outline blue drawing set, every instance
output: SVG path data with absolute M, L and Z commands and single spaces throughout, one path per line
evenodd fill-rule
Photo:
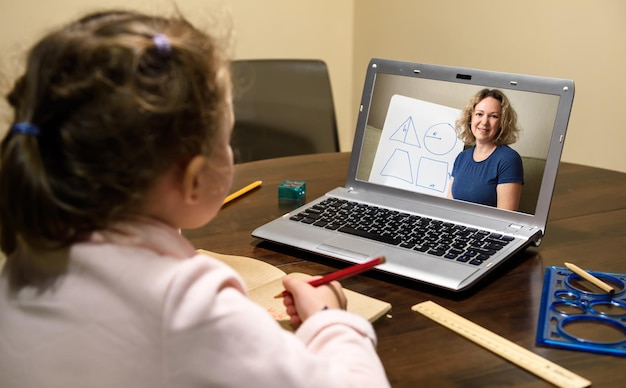
M 626 274 L 619 274 L 588 271 L 592 275 L 616 289 L 614 294 L 607 293 L 577 274 L 566 268 L 552 266 L 546 268 L 543 286 L 536 338 L 537 344 L 567 349 L 622 356 L 626 356 L 626 292 L 625 288 Z

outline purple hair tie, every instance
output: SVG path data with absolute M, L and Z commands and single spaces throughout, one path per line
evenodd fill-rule
M 11 131 L 18 133 L 27 134 L 27 135 L 38 136 L 40 132 L 39 128 L 35 125 L 27 122 L 20 122 L 13 124 L 11 128 Z
M 170 53 L 171 49 L 171 45 L 169 40 L 167 36 L 164 34 L 159 33 L 159 34 L 154 35 L 152 39 L 156 47 L 158 53 L 162 55 L 166 55 Z

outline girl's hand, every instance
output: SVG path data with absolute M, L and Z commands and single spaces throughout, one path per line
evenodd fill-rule
M 286 276 L 283 280 L 283 285 L 287 292 L 283 299 L 283 303 L 289 316 L 291 325 L 296 328 L 313 314 L 326 309 L 346 309 L 347 305 L 347 301 L 342 287 L 339 282 L 334 281 L 326 285 L 315 287 L 311 286 L 307 280 Z

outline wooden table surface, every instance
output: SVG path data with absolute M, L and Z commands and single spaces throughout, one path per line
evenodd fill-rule
M 626 174 L 561 162 L 545 237 L 540 247 L 527 249 L 468 294 L 452 295 L 425 285 L 374 272 L 370 272 L 342 281 L 344 287 L 392 303 L 391 313 L 373 323 L 378 336 L 378 351 L 393 387 L 500 387 L 504 386 L 529 387 L 550 387 L 550 383 L 462 337 L 411 309 L 417 303 L 430 300 L 519 345 L 591 381 L 594 387 L 616 387 L 626 385 L 626 358 L 536 345 L 535 339 L 545 268 L 549 266 L 562 266 L 566 260 L 588 270 L 626 274 Z M 293 206 L 278 204 L 277 187 L 284 179 L 305 180 L 307 189 L 307 199 L 312 200 L 338 186 L 343 186 L 349 161 L 349 153 L 331 153 L 299 156 L 251 162 L 236 166 L 233 191 L 256 180 L 263 180 L 262 187 L 226 205 L 212 222 L 203 228 L 183 232 L 196 247 L 222 253 L 253 257 L 278 266 L 287 273 L 297 271 L 314 275 L 321 274 L 343 267 L 341 263 L 318 256 L 264 242 L 251 236 L 253 229 L 291 210 Z

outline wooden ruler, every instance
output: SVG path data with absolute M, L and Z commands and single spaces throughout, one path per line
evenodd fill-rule
M 544 379 L 559 387 L 581 388 L 590 386 L 591 382 L 554 363 L 494 333 L 462 317 L 431 301 L 426 301 L 413 306 L 412 310 L 418 312 L 474 342 Z

